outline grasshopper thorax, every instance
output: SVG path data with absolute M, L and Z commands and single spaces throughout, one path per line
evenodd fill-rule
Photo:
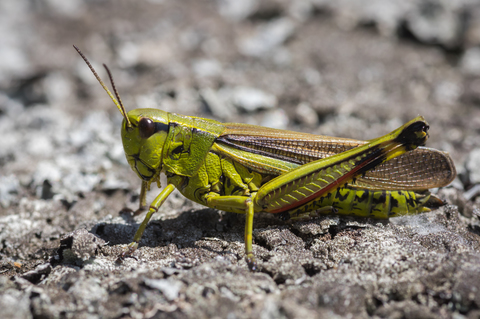
M 164 111 L 156 109 L 136 109 L 127 113 L 128 120 L 124 119 L 121 132 L 124 149 L 127 160 L 131 167 L 138 175 L 142 179 L 146 181 L 152 181 L 158 177 L 162 168 L 162 155 L 169 128 L 169 122 L 168 113 Z

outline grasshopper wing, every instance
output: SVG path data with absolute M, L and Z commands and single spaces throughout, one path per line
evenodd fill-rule
M 239 154 L 251 154 L 242 164 L 265 173 L 276 175 L 286 172 L 298 166 L 320 159 L 335 155 L 368 143 L 364 141 L 280 130 L 245 124 L 235 123 L 225 123 L 226 128 L 221 136 L 217 138 L 216 143 L 232 150 L 230 157 L 237 149 Z M 456 171 L 453 162 L 448 153 L 431 148 L 419 147 L 414 150 L 392 159 L 378 166 L 355 179 L 352 186 L 374 190 L 378 189 L 389 190 L 424 190 L 448 185 L 456 177 Z M 270 163 L 263 172 L 262 163 Z M 275 165 L 275 169 L 270 169 Z

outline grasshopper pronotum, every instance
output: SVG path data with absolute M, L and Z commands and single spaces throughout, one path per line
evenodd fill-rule
M 419 146 L 424 145 L 428 137 L 428 125 L 422 117 L 418 117 L 383 137 L 365 141 L 308 134 L 237 123 L 223 123 L 213 120 L 170 113 L 157 109 L 135 109 L 127 113 L 117 92 L 110 72 L 106 66 L 116 97 L 108 89 L 83 54 L 75 47 L 124 117 L 121 134 L 127 161 L 142 181 L 139 213 L 148 208 L 148 212 L 123 257 L 130 255 L 135 251 L 149 220 L 176 187 L 188 199 L 206 206 L 232 212 L 246 214 L 245 237 L 245 256 L 250 269 L 254 270 L 256 266 L 252 245 L 253 216 L 258 212 L 278 213 L 284 219 L 309 217 L 316 214 L 331 213 L 383 219 L 396 216 L 421 213 L 444 204 L 441 200 L 429 192 L 429 188 L 445 186 L 454 179 L 456 172 L 452 161 L 447 153 Z M 159 183 L 160 172 L 167 176 L 167 185 L 147 208 L 146 193 L 153 181 Z

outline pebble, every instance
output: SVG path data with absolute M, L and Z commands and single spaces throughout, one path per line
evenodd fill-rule
M 461 69 L 463 73 L 470 75 L 476 75 L 476 76 L 480 75 L 480 48 L 476 47 L 474 47 L 466 50 L 461 59 L 460 64 Z
M 291 36 L 292 36 L 295 30 L 295 24 L 290 18 L 278 18 L 280 19 L 273 20 L 267 23 L 260 25 L 252 36 L 243 39 L 238 42 L 239 49 L 242 54 L 249 56 L 254 56 L 258 57 L 263 56 L 277 49 Z
M 54 152 L 54 147 L 50 136 L 40 135 L 33 135 L 28 139 L 27 146 L 27 150 L 29 154 L 37 158 L 42 157 L 44 157 L 41 155 L 45 155 L 48 156 Z
M 254 112 L 260 109 L 270 109 L 276 107 L 277 103 L 277 98 L 273 95 L 252 87 L 242 87 L 237 87 L 233 90 L 231 98 L 233 105 L 247 112 Z
M 118 49 L 118 54 L 120 65 L 123 67 L 131 67 L 135 65 L 139 62 L 139 50 L 138 45 L 135 44 L 131 42 L 126 42 L 121 44 L 121 45 Z
M 100 238 L 89 232 L 85 228 L 81 228 L 74 231 L 63 236 L 61 240 L 61 251 L 59 251 L 59 255 L 61 256 L 64 262 L 68 259 L 71 258 L 70 262 L 76 263 L 75 259 L 78 259 L 82 261 L 86 261 L 95 256 L 99 248 L 107 244 L 106 242 Z
M 0 307 L 2 310 L 2 318 L 32 318 L 30 310 L 30 294 L 26 294 L 21 291 L 17 290 L 10 289 L 7 293 L 0 295 Z
M 171 279 L 170 278 L 168 279 L 145 279 L 145 284 L 151 288 L 156 289 L 162 292 L 164 296 L 167 300 L 172 301 L 178 298 L 180 290 L 182 286 L 182 284 L 180 281 Z
M 192 68 L 195 74 L 200 77 L 211 77 L 216 76 L 220 74 L 222 70 L 222 67 L 218 60 L 212 59 L 199 59 L 194 61 L 193 60 Z
M 253 13 L 258 6 L 259 0 L 244 0 L 240 1 L 236 0 L 220 0 L 216 1 L 219 13 L 228 20 L 239 21 L 244 19 Z
M 336 22 L 339 27 L 350 30 L 366 23 L 373 24 L 383 36 L 398 37 L 398 30 L 405 28 L 415 36 L 420 42 L 430 44 L 439 44 L 448 48 L 454 48 L 465 42 L 470 45 L 480 45 L 480 29 L 478 5 L 476 1 L 467 0 L 445 1 L 424 1 L 420 0 L 412 1 L 393 0 L 389 1 L 366 1 L 360 0 L 338 1 L 330 1 L 311 1 L 318 10 L 327 10 L 332 11 Z M 468 11 L 469 23 L 465 23 L 465 15 Z
M 60 15 L 72 18 L 78 17 L 84 14 L 85 5 L 84 1 L 80 0 L 71 0 L 67 1 L 59 0 L 47 0 L 44 2 L 48 5 L 48 9 Z
M 446 105 L 454 105 L 459 102 L 459 100 L 463 92 L 463 88 L 461 84 L 450 81 L 443 81 L 434 87 L 434 99 L 439 103 Z M 480 71 L 480 63 L 479 64 L 479 73 Z M 480 62 L 480 58 L 479 61 Z
M 322 81 L 322 77 L 319 71 L 313 68 L 306 68 L 303 72 L 303 74 L 305 81 L 309 84 L 313 86 L 317 86 L 321 85 Z
M 61 170 L 56 164 L 51 161 L 43 161 L 39 163 L 38 164 L 34 173 L 33 174 L 34 185 L 42 185 L 44 181 L 44 180 L 48 180 L 53 183 L 60 180 L 62 176 L 62 174 Z
M 317 125 L 319 120 L 318 117 L 317 113 L 312 109 L 308 103 L 302 102 L 296 107 L 295 112 L 296 119 L 301 123 L 306 125 L 313 126 Z
M 102 190 L 108 191 L 113 190 L 124 189 L 128 189 L 130 188 L 130 184 L 124 180 L 123 180 L 117 176 L 114 172 L 109 171 L 106 175 L 104 180 L 102 184 Z
M 6 176 L 0 176 L 0 205 L 5 208 L 9 206 L 11 202 L 15 200 L 15 195 L 18 191 L 19 183 L 18 179 L 13 175 L 10 175 Z
M 480 195 L 480 184 L 475 185 L 475 186 L 464 193 L 464 196 L 467 201 L 471 200 L 479 195 Z
M 78 172 L 73 172 L 62 177 L 63 189 L 69 191 L 73 193 L 83 192 L 84 193 L 91 192 L 100 181 L 101 179 L 100 175 L 95 173 L 93 174 L 82 174 Z
M 284 110 L 280 109 L 274 109 L 276 110 L 269 111 L 265 114 L 260 124 L 262 126 L 279 129 L 286 129 L 289 123 L 289 119 Z
M 47 99 L 50 103 L 55 104 L 66 103 L 68 98 L 73 94 L 73 89 L 71 81 L 64 75 L 59 72 L 52 72 L 46 76 L 43 82 L 44 89 L 47 97 Z
M 32 69 L 32 63 L 25 49 L 25 42 L 34 42 L 34 32 L 31 32 L 32 25 L 29 18 L 31 5 L 26 1 L 1 1 L 0 6 L 0 33 L 2 38 L 0 48 L 0 84 L 7 86 L 11 86 L 11 79 L 26 77 Z
M 475 148 L 475 149 L 471 151 L 469 155 L 465 165 L 468 173 L 469 173 L 469 179 L 472 184 L 479 184 L 480 182 L 480 148 Z
M 200 91 L 200 95 L 204 102 L 207 106 L 214 116 L 222 120 L 227 120 L 232 119 L 234 114 L 235 114 L 234 109 L 232 103 L 225 99 L 225 95 L 228 99 L 229 94 L 230 96 L 232 92 L 223 92 L 223 90 L 215 91 L 210 88 L 205 88 Z
M 462 21 L 463 17 L 454 10 L 454 6 L 460 9 L 462 0 L 456 3 L 448 4 L 449 2 L 438 1 L 430 3 L 427 5 L 420 3 L 407 16 L 407 24 L 409 29 L 417 38 L 426 43 L 440 43 L 446 47 L 453 48 L 459 44 L 461 40 L 461 30 L 463 23 Z

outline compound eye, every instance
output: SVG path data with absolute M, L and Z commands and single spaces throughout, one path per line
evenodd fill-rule
M 151 119 L 144 117 L 143 119 L 142 117 L 138 124 L 140 136 L 143 138 L 147 138 L 154 134 L 155 132 L 155 124 Z

